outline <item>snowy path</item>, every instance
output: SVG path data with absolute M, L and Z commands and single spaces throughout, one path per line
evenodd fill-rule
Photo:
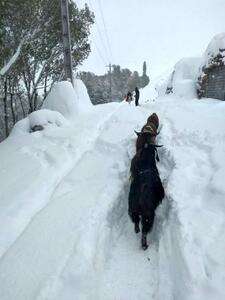
M 127 154 L 133 146 L 133 141 L 129 139 L 134 135 L 127 120 L 122 125 L 119 121 L 127 111 L 127 107 L 123 107 L 111 121 L 110 126 L 106 126 L 104 130 L 96 141 L 96 148 L 81 161 L 78 167 L 83 171 L 90 168 L 94 170 L 94 174 L 88 172 L 88 175 L 83 174 L 84 181 L 81 190 L 85 189 L 86 182 L 91 182 L 88 193 L 85 197 L 87 206 L 86 208 L 87 214 L 84 218 L 88 220 L 85 224 L 81 219 L 81 235 L 78 246 L 75 244 L 73 250 L 59 276 L 48 285 L 43 291 L 39 299 L 73 299 L 73 295 L 76 295 L 76 299 L 120 299 L 121 293 L 120 288 L 113 296 L 111 288 L 108 284 L 112 281 L 116 274 L 119 282 L 122 283 L 122 278 L 126 279 L 126 275 L 135 257 L 137 261 L 136 267 L 140 264 L 145 267 L 145 272 L 149 271 L 149 262 L 147 258 L 143 259 L 143 251 L 140 250 L 140 241 L 138 241 L 133 233 L 133 229 L 127 215 L 127 199 L 129 186 L 128 177 L 130 158 Z M 143 288 L 147 288 L 146 295 L 152 294 L 152 286 L 156 286 L 155 282 L 150 287 L 148 281 L 143 283 L 141 279 L 136 283 L 140 292 Z M 121 261 L 126 258 L 120 255 L 123 253 L 128 255 L 125 261 L 123 275 L 121 272 Z M 129 285 L 127 282 L 122 290 L 125 297 Z M 130 284 L 135 285 L 135 277 L 130 278 Z M 90 195 L 100 195 L 92 200 Z M 76 180 L 75 170 L 71 177 Z M 118 264 L 113 258 L 118 255 Z M 117 273 L 113 271 L 113 265 L 117 269 Z M 107 272 L 107 266 L 109 266 L 110 273 Z M 110 178 L 110 181 L 105 181 L 105 178 Z M 104 158 L 104 164 L 100 163 Z M 129 253 L 134 253 L 130 257 Z M 153 261 L 158 261 L 153 257 Z M 102 287 L 107 288 L 102 291 Z M 154 250 L 151 254 L 155 255 Z M 121 126 L 124 126 L 121 132 Z M 115 245 L 119 245 L 118 249 Z M 133 250 L 129 251 L 133 246 Z
M 105 268 L 105 270 L 100 289 L 98 299 L 116 299 L 120 300 L 127 299 L 127 295 L 129 295 L 129 299 L 133 300 L 138 299 L 154 299 L 157 292 L 158 280 L 157 275 L 158 265 L 158 258 L 157 247 L 151 238 L 150 241 L 150 246 L 148 250 L 144 252 L 140 247 L 140 234 L 135 236 L 132 225 L 128 219 L 126 210 L 120 229 L 116 226 L 117 229 L 121 231 L 120 236 L 114 239 L 110 251 L 110 256 Z

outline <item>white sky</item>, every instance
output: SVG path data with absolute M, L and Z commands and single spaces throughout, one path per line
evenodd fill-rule
M 212 37 L 216 34 L 225 31 L 225 0 L 89 0 L 76 0 L 77 5 L 82 7 L 85 2 L 93 8 L 97 23 L 93 26 L 90 39 L 92 44 L 92 52 L 88 58 L 80 69 L 93 72 L 97 74 L 104 74 L 107 70 L 106 63 L 119 64 L 123 68 L 128 68 L 142 72 L 143 61 L 147 61 L 147 71 L 150 76 L 156 76 L 172 67 L 177 61 L 183 57 L 190 56 L 198 56 L 202 54 Z M 109 39 L 112 56 L 108 49 L 106 36 L 101 11 L 102 11 Z

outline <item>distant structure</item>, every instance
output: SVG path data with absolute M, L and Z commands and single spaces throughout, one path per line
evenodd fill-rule
M 203 63 L 200 70 L 200 74 L 198 78 L 197 87 L 197 93 L 199 98 L 205 97 L 209 98 L 213 98 L 223 100 L 225 100 L 225 32 L 215 36 L 211 42 L 206 50 L 204 57 Z

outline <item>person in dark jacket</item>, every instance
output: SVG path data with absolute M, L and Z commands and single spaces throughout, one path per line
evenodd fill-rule
M 139 105 L 139 101 L 140 93 L 137 87 L 135 89 L 135 105 L 138 106 Z
M 141 238 L 142 247 L 144 250 L 148 248 L 147 241 L 147 233 L 151 230 L 154 221 L 155 211 L 157 207 L 164 197 L 164 190 L 159 174 L 156 164 L 156 160 L 158 160 L 157 149 L 158 145 L 155 145 L 155 141 L 156 131 L 154 134 L 151 127 L 149 129 L 147 125 L 143 131 L 142 136 L 144 140 L 143 147 L 137 151 L 131 162 L 131 170 L 132 180 L 130 188 L 128 203 L 128 212 L 130 217 L 132 221 L 135 225 L 135 232 L 137 233 L 141 231 L 139 226 L 140 220 L 142 225 L 142 240 Z
M 129 90 L 125 98 L 125 100 L 130 104 L 133 99 L 132 96 L 132 94 Z

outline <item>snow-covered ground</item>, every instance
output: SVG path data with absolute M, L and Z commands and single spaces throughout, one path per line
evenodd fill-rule
M 141 107 L 135 107 L 133 103 L 113 103 L 91 107 L 87 104 L 89 112 L 83 113 L 79 107 L 74 107 L 72 115 L 68 115 L 67 100 L 57 108 L 58 113 L 44 111 L 20 123 L 9 138 L 0 144 L 0 179 L 1 183 L 0 210 L 0 300 L 49 300 L 90 299 L 143 300 L 147 299 L 172 300 L 220 300 L 225 299 L 224 279 L 225 261 L 224 257 L 225 249 L 225 187 L 223 183 L 225 172 L 225 103 L 210 99 L 202 100 L 181 98 L 175 95 L 162 96 L 157 98 L 155 90 L 150 86 L 141 92 Z M 135 149 L 135 138 L 134 129 L 139 130 L 153 111 L 157 113 L 163 126 L 158 140 L 165 146 L 160 152 L 159 170 L 166 190 L 166 197 L 158 209 L 153 231 L 149 236 L 150 248 L 144 252 L 140 247 L 140 236 L 134 234 L 132 225 L 127 214 L 127 200 L 129 189 L 129 165 Z M 40 132 L 29 132 L 29 128 L 35 121 L 40 120 L 45 129 Z M 53 98 L 45 109 L 54 109 Z M 66 92 L 70 88 L 62 85 Z M 80 95 L 81 100 L 85 92 L 82 91 Z

